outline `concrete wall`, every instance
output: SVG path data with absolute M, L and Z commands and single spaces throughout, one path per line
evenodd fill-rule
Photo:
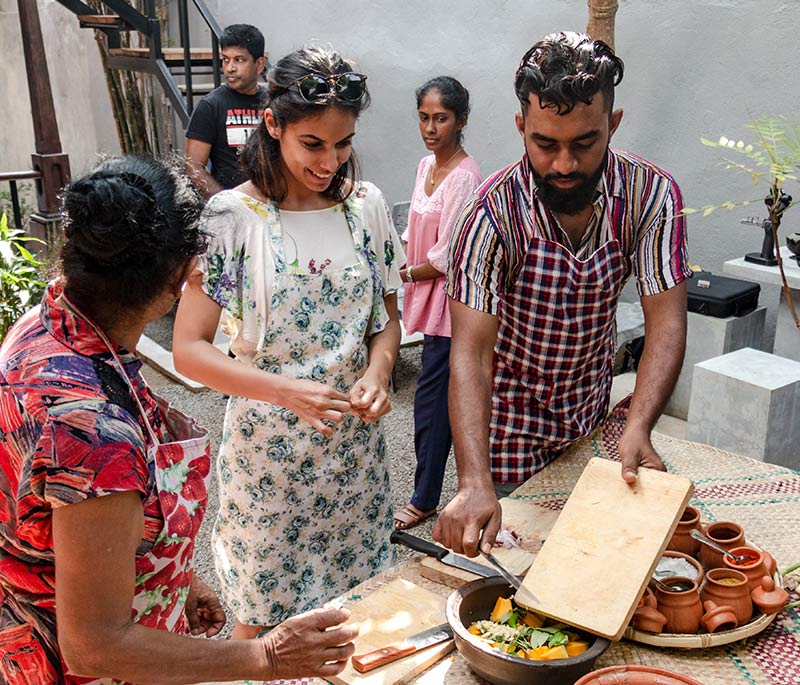
M 241 0 L 235 3 L 218 1 L 212 9 L 222 25 L 237 22 L 254 23 L 264 31 L 272 61 L 311 38 L 331 43 L 344 54 L 357 60 L 368 77 L 374 105 L 363 115 L 356 142 L 366 177 L 380 185 L 391 203 L 409 197 L 418 160 L 425 152 L 415 122 L 414 88 L 440 72 L 455 75 L 471 92 L 473 108 L 466 134 L 466 146 L 486 174 L 518 158 L 523 150 L 512 120 L 517 106 L 512 85 L 514 71 L 523 52 L 543 34 L 560 29 L 584 30 L 587 12 L 585 0 L 507 0 L 502 2 L 358 1 L 305 0 L 293 2 Z M 672 172 L 682 187 L 687 205 L 695 207 L 736 199 L 759 199 L 766 193 L 747 178 L 721 169 L 713 151 L 700 144 L 700 136 L 716 140 L 721 134 L 738 139 L 749 135 L 745 125 L 751 115 L 797 113 L 796 28 L 800 23 L 799 1 L 747 0 L 621 0 L 616 20 L 616 51 L 626 62 L 626 73 L 616 98 L 626 114 L 614 144 L 645 156 Z M 761 248 L 761 230 L 738 224 L 741 217 L 766 214 L 761 205 L 690 219 L 690 255 L 693 262 L 720 273 L 724 261 Z M 761 300 L 772 309 L 772 329 L 778 288 L 764 287 Z M 800 208 L 783 223 L 782 235 L 800 230 Z
M 95 161 L 98 153 L 119 153 L 119 145 L 98 51 L 92 31 L 79 29 L 77 18 L 53 0 L 37 0 L 56 113 L 63 150 L 69 155 L 73 174 L 80 173 Z M 0 0 L 0 44 L 4 58 L 0 64 L 0 151 L 0 171 L 31 169 L 30 155 L 34 150 L 34 136 L 19 19 L 16 0 Z
M 565 28 L 581 30 L 586 26 L 586 0 L 508 0 L 497 2 L 363 1 L 287 0 L 206 0 L 221 26 L 237 22 L 253 23 L 263 29 L 272 61 L 310 39 L 330 42 L 367 72 L 374 105 L 362 117 L 356 142 L 366 177 L 382 187 L 390 203 L 408 199 L 419 158 L 425 153 L 415 122 L 414 88 L 433 75 L 445 73 L 458 77 L 472 93 L 473 109 L 466 135 L 466 146 L 486 174 L 518 158 L 523 148 L 512 122 L 517 105 L 512 88 L 513 73 L 523 52 L 544 33 Z M 626 63 L 626 76 L 618 89 L 617 102 L 626 112 L 614 143 L 651 159 L 675 174 L 690 207 L 738 199 L 760 199 L 765 193 L 746 177 L 722 170 L 713 151 L 700 144 L 700 137 L 748 138 L 746 123 L 751 115 L 798 113 L 795 28 L 800 24 L 800 2 L 795 0 L 622 0 L 617 17 L 617 51 Z M 116 140 L 110 108 L 91 32 L 78 30 L 75 18 L 51 0 L 39 0 L 62 140 L 78 170 L 98 151 L 115 151 Z M 5 49 L 0 82 L 5 102 L 21 102 L 20 112 L 1 114 L 12 125 L 0 127 L 4 169 L 26 165 L 32 142 L 15 0 L 0 0 L 0 38 Z M 690 255 L 693 262 L 718 273 L 726 260 L 760 248 L 761 229 L 739 225 L 741 217 L 765 214 L 761 202 L 749 208 L 690 219 Z M 777 288 L 764 286 L 761 301 L 772 309 L 768 329 L 773 328 Z M 783 224 L 782 235 L 800 230 L 800 209 L 794 209 Z M 199 44 L 208 44 L 207 32 L 193 16 L 192 31 Z

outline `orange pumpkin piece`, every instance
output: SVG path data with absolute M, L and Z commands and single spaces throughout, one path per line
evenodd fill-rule
M 516 656 L 518 656 L 522 658 L 527 658 L 526 651 L 522 649 L 520 649 L 516 652 Z
M 468 628 L 468 632 L 474 635 L 479 636 L 481 635 L 481 631 L 475 626 L 471 626 Z
M 490 616 L 490 620 L 494 622 L 499 622 L 507 614 L 513 610 L 511 599 L 509 598 L 498 597 L 496 603 Z
M 546 645 L 543 645 L 530 650 L 528 650 L 527 657 L 528 659 L 537 660 L 542 660 L 542 656 L 550 650 Z
M 541 627 L 544 623 L 544 618 L 535 613 L 529 611 L 525 613 L 523 618 L 523 622 L 527 627 L 537 628 Z
M 572 657 L 580 655 L 588 649 L 588 643 L 584 641 L 571 641 L 566 644 L 565 648 L 569 657 Z
M 555 647 L 550 648 L 541 656 L 541 660 L 555 660 L 564 658 L 568 658 L 568 654 L 566 649 L 564 645 L 560 645 Z

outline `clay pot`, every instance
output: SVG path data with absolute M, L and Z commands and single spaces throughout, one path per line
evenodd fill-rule
M 638 630 L 656 633 L 662 633 L 667 620 L 665 616 L 657 610 L 657 600 L 652 590 L 648 587 L 639 602 L 639 605 L 634 612 L 631 624 Z
M 693 507 L 687 506 L 684 511 L 674 533 L 667 546 L 667 550 L 677 551 L 692 556 L 696 556 L 700 547 L 700 542 L 694 539 L 689 536 L 689 531 L 693 529 L 701 530 L 699 511 Z
M 691 579 L 683 577 L 673 577 L 662 580 L 665 585 L 679 585 L 688 589 L 671 592 L 656 586 L 654 591 L 658 602 L 657 608 L 667 619 L 664 628 L 664 632 L 693 634 L 699 631 L 701 617 L 704 613 L 699 594 L 697 583 Z
M 751 597 L 754 604 L 765 614 L 771 614 L 776 613 L 782 609 L 788 599 L 788 593 L 781 588 L 776 587 L 773 578 L 765 575 L 762 578 L 759 586 L 752 590 Z
M 725 568 L 717 568 L 707 571 L 700 593 L 703 602 L 712 601 L 719 606 L 729 605 L 737 618 L 740 627 L 752 619 L 753 605 L 751 598 L 746 576 L 741 571 Z
M 765 550 L 761 550 L 764 560 L 765 566 L 767 570 L 767 575 L 774 576 L 777 570 L 777 563 L 773 556 L 769 552 Z
M 603 668 L 589 673 L 573 684 L 576 685 L 701 685 L 698 681 L 683 675 L 655 667 L 642 665 L 625 664 Z
M 663 553 L 662 557 L 677 558 L 684 560 L 695 569 L 694 578 L 699 587 L 706 573 L 698 560 L 688 554 L 681 552 L 668 550 Z M 677 575 L 691 577 L 687 572 L 674 573 L 665 575 L 659 574 L 658 570 L 662 562 L 660 561 L 653 575 L 658 579 L 661 580 L 668 575 Z
M 734 569 L 743 572 L 748 580 L 748 586 L 751 591 L 761 586 L 761 580 L 765 575 L 769 575 L 763 553 L 747 546 L 741 546 L 730 549 L 731 553 L 748 557 L 750 561 L 738 563 L 726 556 L 723 557 L 723 567 Z
M 730 522 L 724 521 L 711 524 L 707 526 L 704 532 L 706 536 L 719 545 L 728 550 L 734 547 L 740 546 L 745 544 L 743 530 L 740 525 L 734 522 Z M 706 571 L 723 566 L 723 554 L 714 550 L 707 545 L 701 543 L 699 553 L 699 560 Z
M 732 630 L 738 627 L 738 621 L 730 606 L 719 606 L 710 600 L 703 603 L 706 612 L 701 618 L 701 625 L 710 633 L 720 632 L 728 630 Z

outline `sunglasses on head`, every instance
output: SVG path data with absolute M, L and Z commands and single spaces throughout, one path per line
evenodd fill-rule
M 325 76 L 314 74 L 309 74 L 299 78 L 291 83 L 290 87 L 296 85 L 301 96 L 306 102 L 317 104 L 323 103 L 331 97 L 335 97 L 347 102 L 355 102 L 361 99 L 366 91 L 366 75 L 350 72 Z

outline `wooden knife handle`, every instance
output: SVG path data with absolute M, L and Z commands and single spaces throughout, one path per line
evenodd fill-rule
M 385 664 L 414 653 L 417 649 L 414 645 L 407 643 L 401 643 L 374 650 L 364 654 L 351 656 L 351 660 L 354 667 L 359 673 L 365 673 Z

